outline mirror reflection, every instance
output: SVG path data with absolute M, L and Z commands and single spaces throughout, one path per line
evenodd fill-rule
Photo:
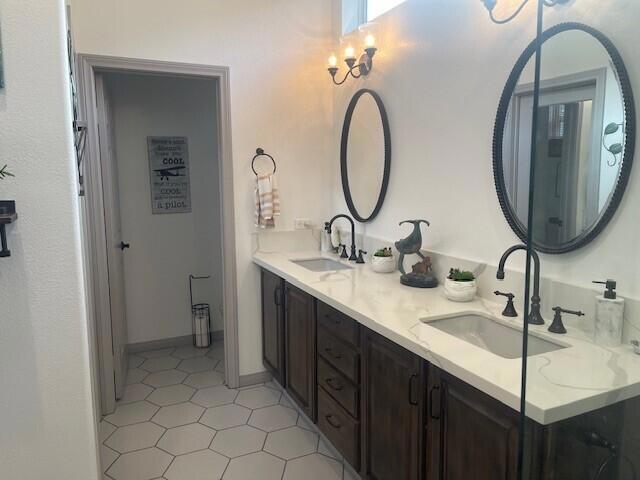
M 342 141 L 342 165 L 343 185 L 346 199 L 352 214 L 360 221 L 369 221 L 377 214 L 382 202 L 386 188 L 390 150 L 387 120 L 381 100 L 373 91 L 362 90 L 355 95 L 346 115 Z
M 594 36 L 582 30 L 566 30 L 550 37 L 543 44 L 542 51 L 540 93 L 536 124 L 533 214 L 533 237 L 535 245 L 544 251 L 565 250 L 595 228 L 611 203 L 613 194 L 617 187 L 625 157 L 625 117 L 624 100 L 616 69 L 604 45 Z M 522 72 L 512 94 L 504 126 L 502 149 L 502 165 L 507 199 L 521 229 L 526 230 L 529 200 L 532 141 L 534 71 L 535 55 L 532 55 Z

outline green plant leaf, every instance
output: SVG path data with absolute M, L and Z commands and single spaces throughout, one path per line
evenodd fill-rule
M 10 172 L 7 169 L 7 164 L 0 169 L 0 179 L 4 179 L 8 177 L 14 177 L 14 175 Z
M 619 130 L 619 125 L 615 123 L 611 123 L 606 126 L 605 131 L 604 130 L 605 135 L 609 135 L 615 133 Z
M 466 282 L 474 281 L 475 277 L 473 273 L 469 271 L 462 271 L 456 268 L 451 268 L 448 279 L 455 281 Z
M 615 155 L 619 154 L 623 151 L 623 147 L 622 144 L 618 143 L 614 143 L 616 144 L 612 144 L 608 149 L 611 153 Z

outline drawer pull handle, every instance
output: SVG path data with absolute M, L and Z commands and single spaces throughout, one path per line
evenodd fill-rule
M 330 414 L 329 415 L 325 415 L 325 418 L 330 425 L 334 428 L 339 429 L 342 427 L 341 423 L 338 422 L 333 420 L 334 416 Z
M 333 378 L 325 378 L 325 383 L 330 386 L 333 390 L 337 391 L 341 391 L 344 387 L 335 381 L 337 380 Z
M 334 324 L 339 325 L 342 323 L 342 319 L 338 318 L 335 318 L 329 314 L 325 314 L 325 318 L 328 320 L 332 321 Z
M 336 360 L 338 360 L 342 358 L 342 355 L 338 353 L 334 353 L 333 349 L 327 347 L 327 348 L 324 349 L 325 353 L 326 353 L 331 357 Z

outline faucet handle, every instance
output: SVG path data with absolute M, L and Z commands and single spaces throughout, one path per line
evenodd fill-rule
M 562 321 L 562 314 L 564 313 L 579 316 L 585 316 L 584 312 L 580 311 L 572 310 L 565 309 L 559 306 L 557 306 L 552 309 L 555 312 L 553 321 L 551 325 L 548 330 L 552 333 L 563 334 L 568 333 Z
M 504 293 L 497 290 L 493 292 L 497 296 L 503 296 L 507 298 L 507 304 L 505 308 L 502 313 L 503 316 L 510 317 L 517 317 L 518 315 L 513 301 L 516 296 L 512 293 Z
M 339 247 L 342 247 L 342 251 L 340 257 L 341 258 L 348 258 L 347 248 L 345 244 L 339 244 Z
M 361 249 L 359 249 L 359 252 L 358 257 L 356 261 L 357 264 L 364 264 L 365 262 L 364 257 L 363 259 L 363 254 L 367 254 L 368 252 Z
M 503 296 L 509 298 L 507 299 L 511 299 L 515 298 L 515 294 L 509 292 L 505 293 L 497 290 L 493 293 L 497 296 Z

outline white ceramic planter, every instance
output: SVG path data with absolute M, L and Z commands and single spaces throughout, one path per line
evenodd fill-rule
M 381 257 L 371 256 L 371 266 L 373 271 L 379 273 L 393 273 L 396 269 L 396 261 L 395 256 L 387 257 Z
M 445 279 L 444 290 L 445 296 L 450 300 L 456 302 L 470 302 L 475 298 L 477 291 L 477 285 L 476 280 L 463 282 L 459 281 L 454 281 L 450 279 Z

